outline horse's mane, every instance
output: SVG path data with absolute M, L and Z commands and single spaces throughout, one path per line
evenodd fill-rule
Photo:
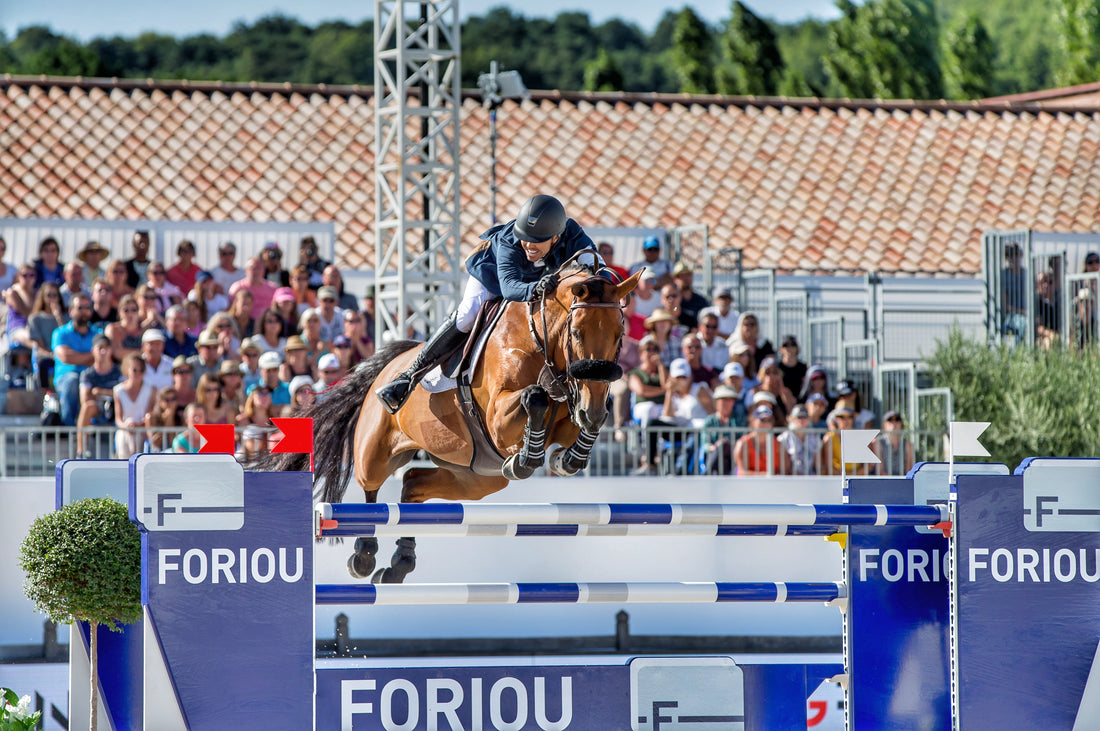
M 590 299 L 596 301 L 605 301 L 608 287 L 614 287 L 615 283 L 603 277 L 599 276 L 599 272 L 606 270 L 595 268 L 576 259 L 567 264 L 558 271 L 559 282 L 575 277 L 582 276 L 587 277 L 579 282 L 571 282 L 571 284 L 584 284 L 588 289 L 591 295 Z

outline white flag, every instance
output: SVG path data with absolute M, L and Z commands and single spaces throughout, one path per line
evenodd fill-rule
M 850 429 L 840 431 L 841 441 L 841 462 L 855 464 L 862 464 L 866 463 L 875 464 L 882 462 L 868 446 L 875 438 L 879 434 L 879 430 L 860 430 Z
M 990 456 L 990 454 L 982 444 L 978 441 L 978 437 L 983 433 L 991 422 L 950 422 L 949 426 L 950 448 L 952 456 Z

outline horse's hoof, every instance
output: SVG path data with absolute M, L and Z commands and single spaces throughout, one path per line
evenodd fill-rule
M 349 574 L 356 579 L 365 579 L 371 576 L 371 573 L 375 570 L 376 560 L 373 555 L 353 554 L 348 558 L 347 565 Z
M 404 575 L 397 572 L 392 568 L 387 567 L 377 570 L 371 579 L 371 584 L 398 584 L 403 582 Z
M 581 468 L 581 466 L 574 466 L 572 463 L 566 464 L 564 458 L 567 452 L 566 448 L 559 448 L 551 453 L 549 461 L 549 468 L 552 473 L 559 476 L 566 477 L 575 475 Z
M 508 458 L 505 462 L 502 468 L 502 473 L 505 478 L 511 481 L 526 479 L 532 475 L 535 470 L 535 468 L 526 464 L 521 464 L 519 459 L 520 455 L 516 454 Z

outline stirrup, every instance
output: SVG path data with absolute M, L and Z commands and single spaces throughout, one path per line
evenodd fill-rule
M 397 413 L 408 399 L 415 385 L 409 376 L 402 374 L 395 379 L 381 388 L 376 392 L 385 409 L 392 415 Z M 396 392 L 403 387 L 403 392 Z

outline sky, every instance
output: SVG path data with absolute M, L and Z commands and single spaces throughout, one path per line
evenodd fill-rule
M 340 19 L 355 23 L 373 15 L 373 0 L 252 0 L 194 0 L 182 3 L 149 2 L 145 0 L 0 0 L 0 27 L 10 40 L 20 28 L 34 24 L 48 25 L 54 32 L 86 41 L 98 36 L 120 35 L 131 38 L 145 31 L 154 31 L 179 37 L 207 32 L 220 36 L 228 33 L 237 21 L 251 22 L 279 11 L 311 26 L 325 20 Z M 602 0 L 598 2 L 571 0 L 540 0 L 535 11 L 526 3 L 491 0 L 458 0 L 461 17 L 484 14 L 493 7 L 505 4 L 521 15 L 551 17 L 565 10 L 580 10 L 588 13 L 592 22 L 601 23 L 615 16 L 637 24 L 650 32 L 665 11 L 689 5 L 705 20 L 715 23 L 729 19 L 731 0 Z M 742 0 L 755 14 L 783 22 L 796 21 L 809 16 L 831 20 L 839 15 L 832 0 Z

